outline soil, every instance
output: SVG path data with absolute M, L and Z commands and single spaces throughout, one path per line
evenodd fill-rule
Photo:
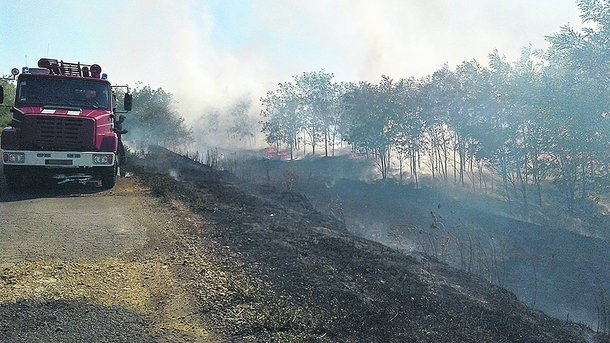
M 342 219 L 317 212 L 306 197 L 267 185 L 244 184 L 233 177 L 157 148 L 128 168 L 133 177 L 119 179 L 115 188 L 107 192 L 90 185 L 54 187 L 41 191 L 16 194 L 0 191 L 0 342 L 423 342 L 609 342 L 607 337 L 598 335 L 583 326 L 554 319 L 519 302 L 512 293 L 423 255 L 411 255 L 350 234 Z

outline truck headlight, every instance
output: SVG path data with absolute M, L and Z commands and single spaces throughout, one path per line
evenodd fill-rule
M 3 155 L 3 159 L 4 163 L 25 163 L 25 153 L 17 152 L 4 152 Z
M 114 154 L 94 154 L 93 157 L 93 164 L 104 165 L 112 165 L 114 161 Z

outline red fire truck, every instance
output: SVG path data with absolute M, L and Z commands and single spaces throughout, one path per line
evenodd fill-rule
M 114 188 L 119 162 L 125 158 L 119 155 L 123 149 L 120 135 L 127 132 L 122 129 L 123 115 L 118 115 L 131 110 L 132 97 L 127 86 L 117 86 L 126 88 L 122 110 L 117 109 L 116 96 L 110 83 L 98 64 L 87 65 L 78 63 L 70 63 L 53 59 L 43 58 L 38 61 L 38 68 L 13 69 L 13 77 L 17 77 L 16 86 L 16 93 L 10 126 L 3 129 L 0 138 L 5 179 L 8 187 L 12 189 L 19 188 L 31 181 L 50 178 L 58 183 L 100 181 L 103 188 Z M 4 103 L 4 91 L 0 86 L 0 103 Z

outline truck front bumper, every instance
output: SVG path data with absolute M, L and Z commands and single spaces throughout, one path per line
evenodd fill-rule
M 114 166 L 116 162 L 116 155 L 111 152 L 81 152 L 59 151 L 33 151 L 11 150 L 2 150 L 2 160 L 4 165 L 42 167 L 51 169 L 54 168 L 80 168 L 103 167 Z

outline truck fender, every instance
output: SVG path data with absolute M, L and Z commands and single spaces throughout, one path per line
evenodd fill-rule
M 0 148 L 4 150 L 19 149 L 19 129 L 12 127 L 7 127 L 2 130 L 0 142 L 2 143 Z
M 103 136 L 100 148 L 100 151 L 105 152 L 117 152 L 118 144 L 118 140 L 116 134 L 112 134 L 114 135 L 107 135 Z

